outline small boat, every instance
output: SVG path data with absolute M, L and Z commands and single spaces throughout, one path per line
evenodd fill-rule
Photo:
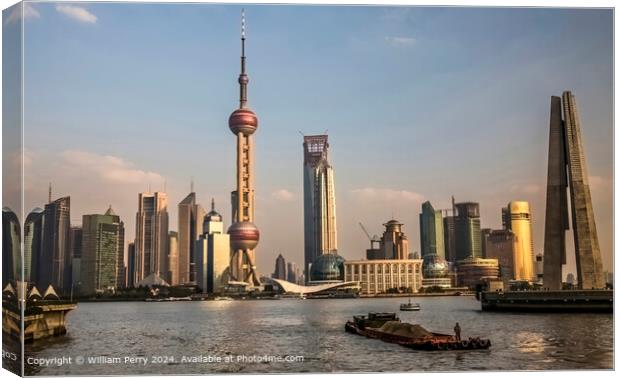
M 385 342 L 393 343 L 413 349 L 418 350 L 428 350 L 426 351 L 439 350 L 445 351 L 452 350 L 463 350 L 488 349 L 491 345 L 491 341 L 487 339 L 482 339 L 478 337 L 465 339 L 461 340 L 452 335 L 433 332 L 427 330 L 420 325 L 401 322 L 394 313 L 369 313 L 367 317 L 363 315 L 354 316 L 352 321 L 347 321 L 345 325 L 345 331 L 351 333 L 370 338 L 379 339 Z
M 412 303 L 410 299 L 409 299 L 408 303 L 404 303 L 400 305 L 400 311 L 419 311 L 420 309 L 420 305 L 417 303 Z

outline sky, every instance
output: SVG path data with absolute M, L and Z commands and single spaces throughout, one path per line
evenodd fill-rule
M 246 5 L 249 105 L 261 120 L 255 139 L 256 224 L 262 232 L 256 260 L 261 274 L 271 274 L 279 252 L 289 261 L 303 262 L 303 135 L 328 133 L 336 184 L 338 252 L 347 259 L 362 259 L 369 242 L 357 223 L 362 222 L 371 234 L 381 234 L 385 222 L 394 217 L 404 223 L 412 252 L 419 251 L 419 217 L 421 203 L 429 199 L 436 209 L 449 208 L 451 194 L 459 201 L 480 202 L 482 227 L 501 228 L 501 208 L 514 199 L 531 202 L 535 253 L 542 252 L 550 97 L 571 89 L 577 99 L 597 227 L 605 270 L 612 270 L 613 102 L 613 11 L 601 9 L 375 7 Z M 71 222 L 79 226 L 82 214 L 103 213 L 110 204 L 125 223 L 128 242 L 135 233 L 135 216 L 139 191 L 166 189 L 169 195 L 170 230 L 177 230 L 177 205 L 189 191 L 192 176 L 199 201 L 207 208 L 212 196 L 228 227 L 230 220 L 230 194 L 235 184 L 235 138 L 227 126 L 228 116 L 238 105 L 240 5 L 105 3 L 26 3 L 24 33 L 24 82 L 25 211 L 46 203 L 49 182 L 53 182 L 53 198 L 71 195 Z M 4 20 L 5 31 L 20 24 L 9 15 Z M 569 253 L 565 274 L 574 271 L 574 255 Z

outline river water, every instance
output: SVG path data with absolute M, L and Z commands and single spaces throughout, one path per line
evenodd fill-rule
M 463 338 L 478 336 L 490 338 L 493 344 L 489 350 L 428 352 L 411 350 L 401 346 L 346 333 L 343 325 L 353 314 L 364 314 L 371 311 L 396 311 L 403 298 L 223 301 L 83 303 L 68 315 L 68 335 L 59 338 L 27 345 L 26 374 L 31 375 L 206 374 L 211 373 L 377 372 L 428 371 L 581 369 L 613 369 L 613 316 L 609 314 L 526 314 L 481 312 L 479 303 L 472 297 L 427 297 L 415 299 L 423 309 L 418 312 L 399 312 L 402 321 L 417 323 L 434 332 L 451 333 L 456 322 L 460 322 Z M 65 357 L 65 363 L 40 366 L 42 359 Z M 92 357 L 115 358 L 109 363 L 94 362 Z M 146 358 L 146 364 L 137 357 Z

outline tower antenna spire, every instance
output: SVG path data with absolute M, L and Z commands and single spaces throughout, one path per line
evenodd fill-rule
M 245 108 L 247 103 L 247 86 L 249 79 L 246 73 L 246 68 L 245 45 L 245 12 L 242 7 L 241 18 L 241 72 L 238 81 L 240 85 L 240 108 Z

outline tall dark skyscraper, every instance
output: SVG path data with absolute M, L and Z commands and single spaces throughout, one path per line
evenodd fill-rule
M 21 234 L 20 223 L 16 214 L 8 208 L 4 206 L 2 213 L 2 253 L 3 257 L 2 262 L 2 278 L 3 286 L 12 281 L 21 281 L 20 276 L 20 267 L 21 255 L 20 251 L 21 247 Z
M 201 205 L 196 203 L 196 194 L 192 190 L 178 205 L 178 261 L 177 266 L 170 266 L 171 274 L 173 278 L 178 277 L 178 282 L 168 282 L 173 285 L 192 283 L 196 283 L 195 246 L 195 242 L 203 232 L 203 223 L 205 214 L 205 210 Z
M 37 287 L 44 291 L 50 283 L 55 289 L 61 293 L 68 294 L 71 288 L 72 270 L 71 266 L 72 260 L 70 245 L 70 197 L 62 197 L 45 205 L 44 216 L 44 225 L 43 244 L 39 268 Z
M 41 257 L 43 237 L 44 215 L 44 211 L 39 208 L 35 208 L 27 215 L 24 227 L 24 280 L 29 282 L 36 281 L 39 267 L 38 266 Z
M 284 258 L 280 253 L 277 258 L 276 258 L 274 271 L 273 276 L 273 278 L 284 280 L 287 280 L 286 267 L 286 263 Z
M 444 237 L 443 219 L 441 214 L 441 210 L 435 210 L 429 201 L 422 203 L 422 211 L 419 215 L 420 223 L 420 233 L 421 253 L 423 258 L 430 255 L 435 255 L 441 258 L 445 258 Z
M 82 230 L 82 253 L 80 273 L 80 293 L 87 294 L 92 294 L 96 292 L 124 286 L 124 269 L 123 265 L 124 253 L 124 224 L 110 207 L 103 215 L 99 214 L 83 215 Z
M 132 242 L 128 244 L 127 257 L 127 264 L 126 283 L 127 287 L 134 287 L 134 284 L 137 282 L 136 277 L 136 255 L 135 244 L 136 243 Z
M 305 276 L 309 280 L 308 267 L 317 257 L 324 254 L 337 253 L 336 203 L 335 198 L 334 171 L 328 159 L 329 144 L 327 135 L 314 135 L 312 136 L 305 136 L 303 145 L 304 151 L 304 264 Z
M 146 193 L 139 193 L 139 202 L 138 211 L 136 215 L 136 236 L 135 240 L 136 260 L 136 282 L 140 281 L 152 274 L 156 274 L 163 279 L 168 273 L 168 232 L 169 228 L 167 206 L 167 193 L 159 192 L 152 193 L 148 192 Z
M 473 202 L 455 203 L 457 213 L 455 217 L 455 238 L 456 254 L 455 258 L 457 261 L 462 260 L 468 257 L 482 257 L 480 222 L 479 204 Z
M 575 98 L 571 92 L 565 91 L 561 97 L 551 96 L 548 168 L 545 226 L 543 286 L 552 290 L 561 289 L 562 265 L 566 263 L 566 250 L 565 233 L 569 226 L 567 191 L 568 185 L 572 213 L 571 217 L 574 237 L 578 286 L 583 289 L 605 288 L 601 256 L 593 211 L 584 151 L 581 139 L 581 126 Z
M 72 285 L 74 288 L 74 292 L 78 292 L 81 285 L 80 274 L 82 258 L 82 226 L 72 226 L 70 232 L 70 247 L 72 262 Z
M 443 219 L 444 237 L 445 259 L 451 262 L 456 262 L 456 245 L 455 222 L 455 215 L 456 213 L 454 195 L 451 198 L 451 209 L 445 210 L 445 215 Z

